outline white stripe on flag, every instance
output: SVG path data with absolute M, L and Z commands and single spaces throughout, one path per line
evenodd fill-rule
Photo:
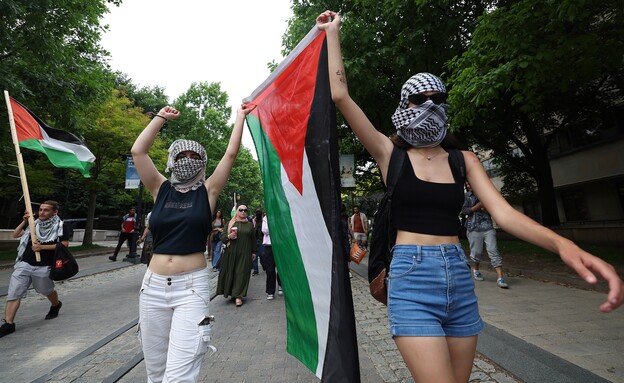
M 95 157 L 91 151 L 84 146 L 63 141 L 52 138 L 48 136 L 44 129 L 41 129 L 41 131 L 43 138 L 40 142 L 43 147 L 69 153 L 74 153 L 79 161 L 84 162 L 95 162 Z
M 312 297 L 317 327 L 319 361 L 317 367 L 316 375 L 321 377 L 325 356 L 327 343 L 331 297 L 331 282 L 333 247 L 332 240 L 326 225 L 314 184 L 306 152 L 304 153 L 303 170 L 303 196 L 298 191 L 290 182 L 283 166 L 281 168 L 282 185 L 290 207 L 295 234 L 300 250 Z

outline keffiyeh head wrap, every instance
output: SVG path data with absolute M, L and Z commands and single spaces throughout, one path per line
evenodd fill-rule
M 411 145 L 415 147 L 432 147 L 440 144 L 446 135 L 447 131 L 447 116 L 448 104 L 434 104 L 430 99 L 422 104 L 412 108 L 408 108 L 409 102 L 408 97 L 412 94 L 416 94 L 431 91 L 442 92 L 446 92 L 446 88 L 439 78 L 429 73 L 418 73 L 410 78 L 403 86 L 401 90 L 401 99 L 398 107 L 392 117 L 392 121 L 397 130 L 397 134 Z
M 179 191 L 195 190 L 203 184 L 205 180 L 205 171 L 207 160 L 206 152 L 202 145 L 195 141 L 179 139 L 173 142 L 168 150 L 168 158 L 166 171 L 171 171 L 170 183 Z M 185 151 L 191 151 L 199 155 L 202 159 L 195 159 L 187 157 L 182 158 L 176 161 L 176 156 Z
M 47 243 L 55 241 L 63 235 L 63 222 L 57 214 L 44 221 L 37 219 L 34 221 L 37 240 L 40 243 Z M 30 229 L 29 225 L 26 225 L 18 246 L 18 254 L 15 262 L 21 261 L 28 242 L 31 239 L 30 234 Z

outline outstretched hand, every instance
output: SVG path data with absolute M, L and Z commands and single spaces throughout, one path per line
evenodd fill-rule
M 340 15 L 335 12 L 327 10 L 319 15 L 316 20 L 317 27 L 321 30 L 327 31 L 331 29 L 335 29 L 338 30 L 340 26 Z
M 167 119 L 168 120 L 172 120 L 176 119 L 180 116 L 180 112 L 174 108 L 170 106 L 164 106 L 158 113 L 158 115 L 163 117 Z
M 619 307 L 624 301 L 624 283 L 615 270 L 613 266 L 601 259 L 581 249 L 574 245 L 574 247 L 561 252 L 560 256 L 565 263 L 571 267 L 588 283 L 593 285 L 597 283 L 597 279 L 596 274 L 605 279 L 609 285 L 609 291 L 606 302 L 600 305 L 600 311 L 605 312 L 609 312 Z

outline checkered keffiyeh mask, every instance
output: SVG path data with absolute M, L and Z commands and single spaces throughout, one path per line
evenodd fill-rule
M 434 104 L 430 99 L 422 104 L 412 108 L 408 108 L 409 101 L 408 99 L 409 95 L 421 93 L 429 91 L 446 92 L 446 88 L 439 78 L 429 73 L 418 73 L 410 78 L 403 86 L 401 92 L 401 99 L 398 107 L 392 117 L 392 121 L 397 130 L 397 134 L 411 145 L 415 147 L 432 147 L 440 144 L 446 135 L 447 131 L 447 116 L 448 104 Z
M 195 190 L 203 184 L 205 180 L 205 171 L 207 160 L 207 156 L 205 150 L 202 145 L 195 141 L 189 140 L 175 140 L 168 149 L 169 154 L 166 171 L 171 171 L 172 174 L 170 180 L 171 184 L 179 191 Z M 200 155 L 201 159 L 199 160 L 186 157 L 176 160 L 177 155 L 185 151 L 191 151 Z

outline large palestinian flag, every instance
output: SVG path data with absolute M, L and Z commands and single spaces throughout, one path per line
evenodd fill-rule
M 343 250 L 340 219 L 340 180 L 338 166 L 338 145 L 336 133 L 335 108 L 330 94 L 325 34 L 315 27 L 259 88 L 244 101 L 257 106 L 246 118 L 256 147 L 262 175 L 267 216 L 273 250 L 285 297 L 287 322 L 287 351 L 297 358 L 325 382 L 360 382 L 360 374 L 352 295 L 347 266 L 347 256 Z
M 95 156 L 91 152 L 81 140 L 71 133 L 50 127 L 24 106 L 12 98 L 10 98 L 11 106 L 16 129 L 19 146 L 44 153 L 54 166 L 62 168 L 74 168 L 79 170 L 84 177 L 90 177 L 89 170 L 95 160 Z

